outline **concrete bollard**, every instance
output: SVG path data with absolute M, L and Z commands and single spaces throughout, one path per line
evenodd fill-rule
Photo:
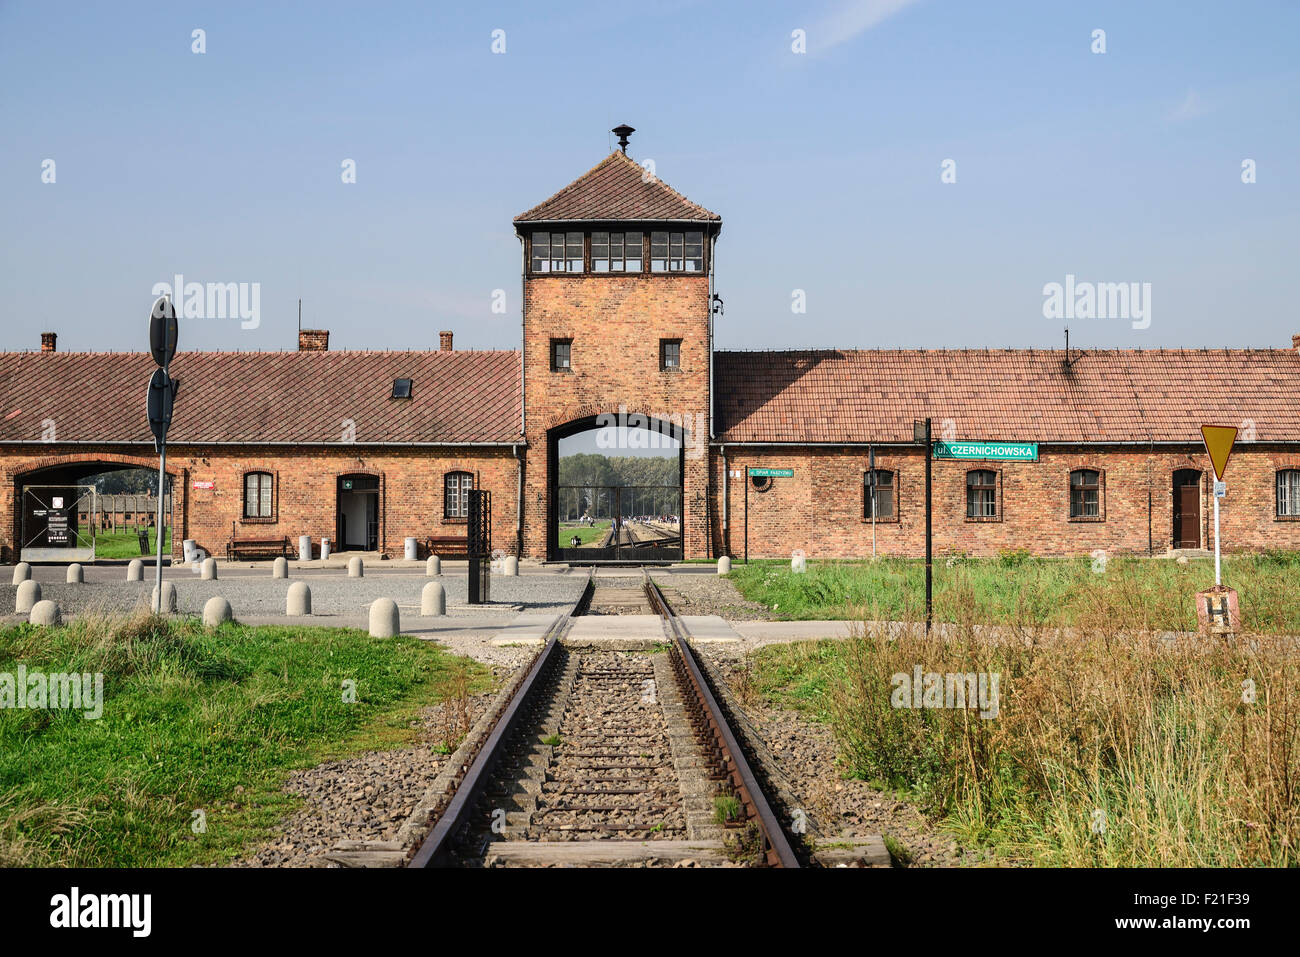
M 60 611 L 56 603 L 50 600 L 43 600 L 36 603 L 31 610 L 29 618 L 29 624 L 49 627 L 61 624 L 61 616 Z
M 284 579 L 288 578 L 288 566 L 287 559 L 281 556 L 275 559 L 273 565 L 273 578 L 280 579 Z
M 437 582 L 429 582 L 423 587 L 421 595 L 421 616 L 441 616 L 446 614 L 446 599 L 444 586 Z
M 439 556 L 430 556 L 426 563 L 426 575 L 430 577 L 440 576 L 441 572 L 441 564 Z
M 308 616 L 312 614 L 311 593 L 307 584 L 302 581 L 295 581 L 288 589 L 286 601 L 286 614 L 290 616 Z
M 206 581 L 217 580 L 218 576 L 216 558 L 208 557 L 203 560 L 201 568 L 201 579 Z
M 410 561 L 414 561 L 418 559 L 418 548 L 417 539 L 413 537 L 406 537 L 404 540 L 404 559 Z
M 213 596 L 205 603 L 203 611 L 203 625 L 208 628 L 217 628 L 223 623 L 232 621 L 232 609 L 229 601 L 220 596 Z
M 41 599 L 41 589 L 40 584 L 30 579 L 19 582 L 15 598 L 15 613 L 28 614 Z
M 394 637 L 400 633 L 400 623 L 398 606 L 392 598 L 379 598 L 374 601 L 370 607 L 369 614 L 369 632 L 372 637 L 381 638 Z
M 177 607 L 177 598 L 175 584 L 170 581 L 163 581 L 162 586 L 162 601 L 161 614 L 175 614 Z M 158 611 L 158 589 L 156 585 L 152 590 L 150 602 L 150 611 Z
M 330 542 L 328 538 L 322 538 L 321 543 L 320 555 L 322 562 L 330 556 Z
M 143 582 L 143 562 L 139 559 L 134 559 L 128 564 L 126 580 L 129 582 Z
M 306 562 L 311 560 L 312 547 L 311 546 L 311 537 L 308 535 L 300 535 L 298 542 L 298 557 L 300 562 Z
M 31 565 L 26 562 L 20 562 L 14 567 L 12 584 L 17 585 L 23 582 L 31 579 Z
M 359 556 L 349 559 L 347 567 L 347 573 L 349 578 L 360 578 L 364 576 L 364 564 L 361 558 Z
M 513 555 L 509 555 L 504 559 L 503 566 L 503 574 L 508 577 L 516 577 L 519 573 L 519 569 L 518 558 Z
M 791 569 L 793 573 L 806 573 L 807 569 L 807 561 L 806 554 L 802 549 L 792 552 Z
M 718 575 L 725 575 L 730 573 L 731 569 L 731 561 L 730 557 L 724 555 L 719 558 L 717 564 L 717 571 Z
M 67 567 L 65 579 L 67 584 L 77 584 L 84 583 L 84 571 L 81 563 L 72 563 Z

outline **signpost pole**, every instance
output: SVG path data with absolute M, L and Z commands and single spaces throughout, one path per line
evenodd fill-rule
M 925 493 L 926 549 L 925 572 L 926 602 L 926 635 L 930 633 L 932 625 L 932 463 L 932 419 L 928 417 L 925 421 Z
M 160 458 L 158 484 L 157 525 L 156 588 L 155 613 L 162 614 L 162 557 L 164 533 L 163 522 L 163 501 L 165 482 L 166 451 L 164 443 L 160 447 Z
M 745 565 L 749 565 L 748 548 L 748 491 L 750 482 L 749 475 L 749 469 L 747 466 L 744 471 L 745 478 L 744 483 L 745 492 L 744 497 L 744 508 L 745 512 L 744 527 L 744 561 Z
M 876 481 L 874 451 L 874 447 L 869 445 L 869 464 L 868 473 L 872 518 L 872 537 L 873 561 L 877 556 L 876 527 L 876 508 L 877 504 L 876 493 Z
M 1215 550 L 1215 587 L 1221 586 L 1220 526 L 1220 514 L 1219 497 L 1216 490 L 1214 497 L 1214 528 Z

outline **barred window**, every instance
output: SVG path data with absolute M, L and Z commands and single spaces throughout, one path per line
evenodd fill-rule
M 593 271 L 598 273 L 617 272 L 642 272 L 643 232 L 592 232 L 592 263 Z
M 651 272 L 702 272 L 704 268 L 703 259 L 703 231 L 676 232 L 662 231 L 652 231 L 651 236 Z
M 967 518 L 979 520 L 995 519 L 998 515 L 997 504 L 997 474 L 991 470 L 973 470 L 967 473 Z
M 532 236 L 531 271 L 535 273 L 582 272 L 584 267 L 583 256 L 584 234 L 580 232 L 534 232 Z
M 1070 472 L 1070 504 L 1069 515 L 1072 519 L 1100 517 L 1100 472 L 1092 469 L 1077 469 Z
M 468 493 L 473 487 L 473 477 L 471 473 L 465 472 L 450 472 L 445 477 L 444 518 L 468 518 Z
M 272 475 L 267 472 L 250 472 L 245 474 L 244 487 L 244 504 L 243 513 L 245 518 L 272 518 Z
M 1300 469 L 1288 469 L 1277 471 L 1277 517 L 1300 518 Z
M 873 475 L 874 477 L 874 517 L 878 520 L 893 520 L 896 514 L 894 471 L 877 469 L 864 472 L 864 498 L 863 515 L 864 519 L 871 519 L 873 515 Z

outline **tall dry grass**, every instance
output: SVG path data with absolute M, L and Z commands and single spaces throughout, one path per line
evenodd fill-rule
M 1110 589 L 1069 629 L 1060 630 L 1035 613 L 997 630 L 977 625 L 974 609 L 927 637 L 917 621 L 891 628 L 863 624 L 843 648 L 843 667 L 831 690 L 832 723 L 849 766 L 860 776 L 919 792 L 928 812 L 968 837 L 991 843 L 1017 859 L 1044 864 L 1087 866 L 1295 865 L 1300 862 L 1300 651 L 1291 639 L 1242 634 L 1234 641 L 1165 637 L 1131 628 L 1152 618 L 1122 589 Z M 986 721 L 975 710 L 894 708 L 892 675 L 911 674 L 917 664 L 926 672 L 999 674 L 999 715 Z

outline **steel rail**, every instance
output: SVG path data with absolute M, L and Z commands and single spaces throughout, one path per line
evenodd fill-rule
M 768 863 L 775 867 L 800 868 L 800 862 L 779 822 L 704 676 L 688 640 L 689 633 L 676 614 L 672 611 L 657 584 L 643 571 L 645 592 L 652 608 L 663 618 L 671 633 L 675 648 L 683 663 L 694 694 L 702 708 L 709 728 L 719 748 L 726 771 L 749 818 L 756 819 L 764 841 L 765 856 Z
M 592 579 L 589 573 L 586 589 L 572 610 L 556 619 L 546 633 L 544 646 L 525 677 L 517 686 L 498 716 L 490 732 L 474 754 L 452 796 L 433 827 L 406 866 L 410 868 L 444 867 L 452 864 L 453 847 L 460 834 L 470 824 L 470 818 L 511 735 L 521 719 L 527 702 L 554 658 L 559 641 L 568 630 L 574 613 L 579 613 L 590 599 Z

